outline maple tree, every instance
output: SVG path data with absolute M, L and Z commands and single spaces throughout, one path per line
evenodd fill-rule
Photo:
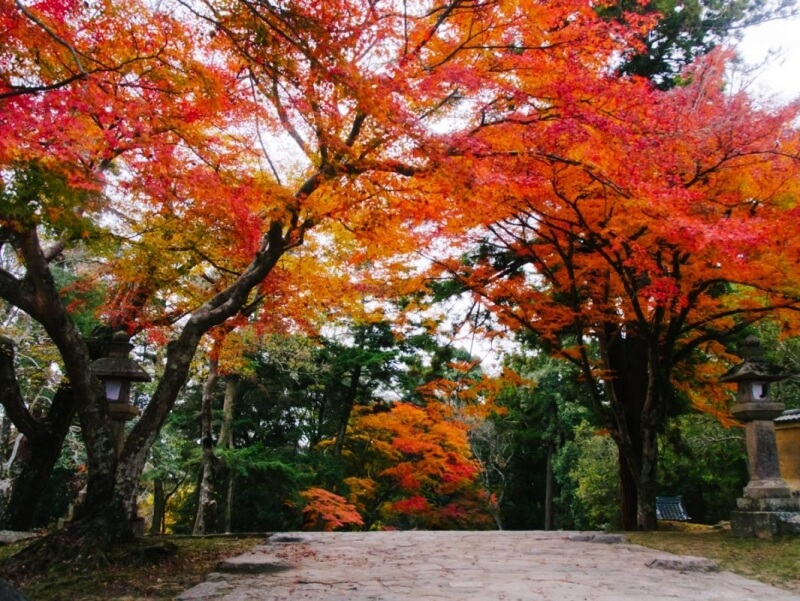
M 738 216 L 748 212 L 731 198 L 758 197 L 760 212 L 768 186 L 789 175 L 782 156 L 794 153 L 792 144 L 757 167 L 770 176 L 761 177 L 743 155 L 725 156 L 725 144 L 755 157 L 753 145 L 764 144 L 790 113 L 769 115 L 735 139 L 715 139 L 705 122 L 722 119 L 722 110 L 745 121 L 753 112 L 714 94 L 708 79 L 674 93 L 675 105 L 661 114 L 663 99 L 635 80 L 619 80 L 610 70 L 612 62 L 629 55 L 652 20 L 629 15 L 623 22 L 600 19 L 589 2 L 436 2 L 297 1 L 290 5 L 212 0 L 158 4 L 42 0 L 29 5 L 3 0 L 0 63 L 0 193 L 0 243 L 14 247 L 18 263 L 0 272 L 0 296 L 41 324 L 59 351 L 87 448 L 89 476 L 84 525 L 102 539 L 127 538 L 136 487 L 150 448 L 175 403 L 201 340 L 216 327 L 235 328 L 257 314 L 276 325 L 288 311 L 298 321 L 311 291 L 324 292 L 315 261 L 326 251 L 340 260 L 348 277 L 360 266 L 363 283 L 412 269 L 407 257 L 419 248 L 436 248 L 436 240 L 493 223 L 545 233 L 576 247 L 597 244 L 590 236 L 599 226 L 601 257 L 621 274 L 614 299 L 634 285 L 646 301 L 640 312 L 657 314 L 674 300 L 662 277 L 641 285 L 635 278 L 665 257 L 640 252 L 645 240 L 621 210 L 603 215 L 605 197 L 636 206 L 654 195 L 674 203 L 682 226 L 710 235 L 702 216 L 690 212 L 692 186 L 720 196 Z M 85 282 L 103 288 L 108 301 L 98 314 L 114 329 L 123 328 L 167 345 L 153 393 L 117 458 L 102 386 L 92 374 L 87 335 L 76 326 L 72 307 L 53 278 L 52 265 L 64 252 L 80 247 L 86 251 Z M 565 272 L 602 288 L 604 278 L 588 266 L 557 271 L 555 254 L 540 257 L 528 247 L 523 257 L 562 286 Z M 506 270 L 487 287 L 478 280 L 488 269 L 472 271 L 470 285 L 500 308 L 517 291 L 514 270 Z M 599 301 L 548 306 L 552 331 L 569 323 L 578 308 L 587 324 L 603 313 Z M 679 181 L 695 158 L 708 167 L 664 194 L 658 185 Z M 17 396 L 2 394 L 2 401 L 24 416 L 27 409 Z M 568 217 L 588 193 L 593 214 Z M 492 244 L 517 246 L 494 224 Z M 636 169 L 627 174 L 613 157 L 634 156 Z M 750 172 L 746 190 L 726 175 Z M 681 128 L 671 121 L 682 110 L 692 116 Z M 745 254 L 752 251 L 727 237 L 723 240 Z M 594 363 L 584 363 L 587 376 L 597 376 Z M 671 242 L 680 228 L 659 234 Z M 519 314 L 505 310 L 506 319 L 520 322 Z M 298 252 L 305 243 L 315 248 L 309 255 Z
M 439 202 L 451 192 L 452 173 L 437 179 L 431 165 L 443 166 L 452 136 L 435 134 L 431 126 L 452 112 L 462 94 L 483 94 L 471 71 L 496 65 L 502 73 L 529 51 L 543 63 L 572 54 L 566 47 L 590 42 L 583 63 L 593 64 L 625 43 L 607 34 L 616 27 L 598 21 L 587 7 L 575 2 L 536 12 L 514 4 L 478 5 L 463 2 L 407 8 L 354 1 L 337 3 L 297 2 L 289 8 L 243 2 L 148 6 L 143 3 L 38 2 L 29 6 L 8 1 L 3 6 L 2 103 L 0 157 L 3 167 L 2 241 L 19 249 L 19 267 L 0 272 L 0 295 L 41 323 L 59 350 L 71 386 L 88 452 L 89 486 L 84 508 L 107 538 L 124 537 L 136 486 L 149 449 L 185 381 L 195 349 L 207 331 L 276 295 L 285 284 L 279 275 L 281 258 L 304 242 L 308 231 L 326 222 L 358 235 L 365 249 L 362 260 L 411 249 L 418 227 L 458 209 Z M 67 247 L 83 243 L 101 262 L 95 276 L 108 286 L 109 302 L 104 314 L 113 326 L 135 331 L 146 327 L 170 341 L 154 393 L 116 459 L 102 387 L 93 375 L 85 336 L 76 327 L 51 276 L 51 264 Z M 266 141 L 289 141 L 305 159 L 296 167 L 279 162 Z
M 227 153 L 237 146 L 215 140 L 215 133 L 236 113 L 227 102 L 237 93 L 236 75 L 195 62 L 190 41 L 192 34 L 165 13 L 147 11 L 143 5 L 105 6 L 98 12 L 80 4 L 42 4 L 28 10 L 23 5 L 3 7 L 3 15 L 10 26 L 5 31 L 3 146 L 3 242 L 17 245 L 21 263 L 16 272 L 2 271 L 2 296 L 41 323 L 59 349 L 74 394 L 89 455 L 90 477 L 86 509 L 102 517 L 102 506 L 130 514 L 133 490 L 150 445 L 185 379 L 193 351 L 205 331 L 236 314 L 285 251 L 300 242 L 310 223 L 283 225 L 281 214 L 268 221 L 262 239 L 254 229 L 258 208 L 245 209 L 246 193 L 264 193 L 229 168 Z M 126 203 L 118 197 L 137 200 L 136 210 L 146 230 L 169 239 L 169 223 L 193 214 L 193 224 L 214 224 L 232 243 L 231 230 L 246 243 L 231 244 L 234 261 L 227 266 L 210 261 L 216 268 L 234 277 L 207 285 L 202 301 L 194 300 L 193 312 L 168 354 L 165 374 L 118 463 L 113 454 L 102 387 L 92 376 L 86 340 L 76 328 L 52 278 L 50 264 L 68 244 L 105 237 L 97 219 L 110 209 L 118 216 Z M 153 273 L 151 259 L 129 290 L 142 300 L 114 299 L 123 312 L 114 322 L 133 329 L 143 306 L 171 275 Z M 192 211 L 191 195 L 200 190 L 216 189 L 216 203 L 201 205 L 205 212 Z M 61 238 L 48 248 L 41 244 L 39 228 L 44 226 Z M 25 76 L 31 51 L 42 63 L 32 62 L 42 71 Z M 183 241 L 191 254 L 205 255 L 195 240 Z M 172 260 L 168 266 L 181 273 L 186 261 Z M 138 261 L 149 246 L 145 243 L 131 256 Z M 121 177 L 105 175 L 113 162 Z M 197 299 L 197 284 L 183 298 Z M 128 524 L 118 514 L 107 523 Z M 156 209 L 148 218 L 147 201 Z M 183 231 L 187 237 L 198 236 L 193 230 Z M 186 305 L 176 308 L 179 315 L 187 311 Z M 249 266 L 241 257 L 250 252 Z M 315 181 L 302 194 L 318 186 Z M 175 213 L 175 202 L 184 206 Z M 239 107 L 246 103 L 239 94 Z
M 310 488 L 300 493 L 306 503 L 303 509 L 304 521 L 303 530 L 332 531 L 343 528 L 363 526 L 363 520 L 356 510 L 354 505 L 350 504 L 343 497 L 319 488 Z
M 308 230 L 325 219 L 352 214 L 351 228 L 369 228 L 400 204 L 403 195 L 380 190 L 416 171 L 396 159 L 396 143 L 409 137 L 390 116 L 399 114 L 396 106 L 370 106 L 392 97 L 375 91 L 354 73 L 351 51 L 368 53 L 375 33 L 383 35 L 394 25 L 354 3 L 347 36 L 327 22 L 344 14 L 312 3 L 255 15 L 245 3 L 226 7 L 208 4 L 192 25 L 167 10 L 134 3 L 124 5 L 42 2 L 29 7 L 8 2 L 4 6 L 2 90 L 3 242 L 19 248 L 20 265 L 0 273 L 0 295 L 42 324 L 60 352 L 72 389 L 89 455 L 89 486 L 84 511 L 104 524 L 104 536 L 125 536 L 135 487 L 149 449 L 186 378 L 193 354 L 204 333 L 280 290 L 281 277 L 266 279 L 286 253 L 302 243 Z M 114 455 L 102 386 L 93 375 L 85 336 L 77 330 L 51 276 L 51 263 L 70 245 L 85 243 L 105 263 L 96 276 L 105 279 L 110 293 L 106 316 L 113 326 L 134 330 L 157 327 L 170 340 L 162 373 L 149 404 L 129 435 L 119 460 Z M 309 159 L 296 176 L 291 166 L 280 171 L 268 152 L 254 153 L 267 128 L 274 139 L 282 130 Z M 252 44 L 251 34 L 266 26 L 283 33 Z M 384 77 L 366 68 L 362 71 L 379 80 Z M 55 241 L 49 246 L 41 241 L 43 233 Z M 297 28 L 305 37 L 285 35 Z M 373 182 L 357 177 L 376 173 Z M 245 60 L 247 77 L 239 78 Z
M 719 342 L 765 317 L 778 320 L 788 333 L 795 330 L 799 295 L 796 274 L 798 244 L 782 225 L 795 217 L 798 179 L 798 132 L 792 124 L 799 107 L 756 108 L 744 92 L 727 92 L 724 83 L 725 54 L 716 52 L 684 72 L 688 85 L 663 93 L 636 79 L 616 79 L 584 90 L 577 86 L 523 121 L 510 114 L 481 132 L 488 147 L 486 173 L 503 174 L 504 184 L 481 189 L 494 211 L 467 262 L 459 258 L 439 263 L 513 329 L 535 334 L 545 347 L 576 364 L 590 388 L 593 408 L 619 447 L 625 528 L 655 528 L 657 434 L 666 417 L 680 408 L 678 389 L 698 406 L 724 417 L 727 413 L 723 391 L 704 397 L 701 382 L 711 382 L 724 370 L 726 352 Z
M 444 405 L 434 402 L 424 408 L 405 403 L 397 403 L 390 408 L 373 411 L 362 409 L 351 425 L 344 456 L 348 463 L 350 476 L 343 481 L 350 491 L 350 498 L 369 526 L 379 521 L 382 527 L 412 526 L 428 528 L 488 527 L 491 522 L 478 485 L 478 467 L 472 458 L 465 424 L 453 417 Z

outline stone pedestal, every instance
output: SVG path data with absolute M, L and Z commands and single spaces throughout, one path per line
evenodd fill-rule
M 737 499 L 737 510 L 731 513 L 731 527 L 735 537 L 764 538 L 792 534 L 800 534 L 800 497 L 793 495 L 790 487 L 781 477 L 778 450 L 773 419 L 782 413 L 783 404 L 771 402 L 745 402 L 732 407 L 731 414 L 745 424 L 750 481 L 744 489 L 742 498 Z
M 747 538 L 768 538 L 785 535 L 800 534 L 800 498 L 796 497 L 775 498 L 751 499 L 744 497 L 737 500 L 737 509 L 731 513 L 731 528 L 733 536 Z

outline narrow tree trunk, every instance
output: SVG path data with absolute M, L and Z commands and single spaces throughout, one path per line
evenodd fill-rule
M 238 377 L 234 375 L 228 375 L 225 381 L 226 386 L 223 407 L 223 418 L 220 433 L 219 445 L 224 448 L 230 449 L 234 448 L 233 431 L 233 421 L 235 410 L 235 404 L 239 381 Z M 228 467 L 227 472 L 227 484 L 226 499 L 224 517 L 224 532 L 232 532 L 232 509 L 234 494 L 234 487 L 235 475 L 233 470 Z
M 223 404 L 222 420 L 218 445 L 225 448 L 233 448 L 233 421 L 235 410 L 236 395 L 238 391 L 239 381 L 239 377 L 235 375 L 229 375 L 225 377 L 225 392 Z
M 7 448 L 9 442 L 11 421 L 8 416 L 4 413 L 0 422 L 0 462 L 5 463 L 8 457 Z
M 11 421 L 4 410 L 0 423 L 0 507 L 6 507 L 9 498 L 11 493 L 11 485 L 10 487 L 11 478 L 9 473 L 12 462 L 8 462 L 9 455 L 8 448 L 10 436 L 10 429 Z
M 166 497 L 164 487 L 164 482 L 162 478 L 155 478 L 153 481 L 153 511 L 152 520 L 149 532 L 152 535 L 162 534 L 164 530 L 164 521 L 166 510 Z
M 549 531 L 555 529 L 554 500 L 555 490 L 555 483 L 553 465 L 553 459 L 555 451 L 555 444 L 551 441 L 548 445 L 547 451 L 546 466 L 545 506 L 545 517 L 544 530 Z
M 232 532 L 232 523 L 233 507 L 235 484 L 235 475 L 233 470 L 228 470 L 228 475 L 226 497 L 226 502 L 224 520 L 224 530 L 227 534 Z
M 215 481 L 217 459 L 214 452 L 212 413 L 212 403 L 214 395 L 214 390 L 218 377 L 218 364 L 215 357 L 209 360 L 209 373 L 203 388 L 201 416 L 201 433 L 202 453 L 201 474 L 198 505 L 193 531 L 193 535 L 202 535 L 212 531 L 216 522 L 217 503 L 215 497 Z
M 333 451 L 333 456 L 337 458 L 341 456 L 345 439 L 350 416 L 352 412 L 358 392 L 362 368 L 360 365 L 356 365 L 351 373 L 350 382 L 344 399 L 339 421 L 337 433 Z

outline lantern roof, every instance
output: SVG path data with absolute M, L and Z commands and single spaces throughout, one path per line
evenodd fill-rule
M 719 382 L 764 381 L 779 381 L 787 378 L 791 375 L 784 373 L 781 367 L 764 360 L 764 350 L 758 338 L 754 336 L 746 338 L 740 350 L 740 354 L 744 358 L 743 362 L 733 367 L 720 377 Z
M 99 358 L 92 363 L 92 371 L 97 378 L 103 380 L 114 380 L 144 382 L 152 381 L 150 375 L 135 361 L 129 357 L 129 353 L 133 346 L 129 343 L 130 338 L 126 332 L 116 332 L 113 336 L 109 347 L 108 356 Z

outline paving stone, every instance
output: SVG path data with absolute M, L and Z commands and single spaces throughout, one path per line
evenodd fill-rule
M 792 593 L 725 572 L 702 569 L 710 564 L 703 558 L 681 557 L 624 543 L 624 537 L 608 541 L 606 533 L 542 532 L 407 532 L 333 533 L 281 533 L 253 551 L 225 563 L 253 566 L 261 562 L 272 567 L 265 573 L 214 573 L 206 582 L 183 593 L 178 599 L 184 601 L 276 601 L 281 600 L 412 601 L 643 601 L 689 600 L 694 601 L 786 601 L 799 599 Z M 272 570 L 276 562 L 289 569 Z
M 671 557 L 656 558 L 651 560 L 646 563 L 647 567 L 651 568 L 693 572 L 710 572 L 719 570 L 719 565 L 715 561 L 704 558 L 688 556 L 679 556 L 681 557 L 669 556 Z
M 216 569 L 220 572 L 244 574 L 262 574 L 273 573 L 292 569 L 292 564 L 282 559 L 279 559 L 264 553 L 251 553 L 218 562 Z

